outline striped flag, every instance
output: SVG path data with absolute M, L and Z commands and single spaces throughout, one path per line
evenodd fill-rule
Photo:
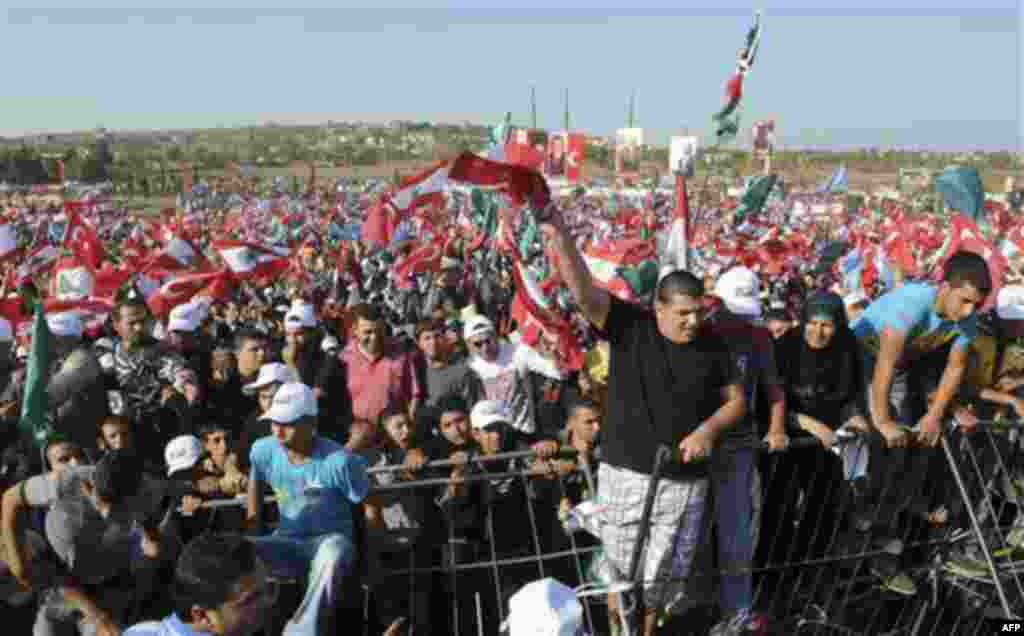
M 675 191 L 675 205 L 666 245 L 661 259 L 662 263 L 662 275 L 677 270 L 688 270 L 689 234 L 689 220 L 690 214 L 688 196 L 686 185 L 686 176 L 677 173 Z
M 743 82 L 745 75 L 751 70 L 759 46 L 762 30 L 759 11 L 755 15 L 755 20 L 746 37 L 745 47 L 740 54 L 733 76 L 727 81 L 725 93 L 725 102 L 721 110 L 712 117 L 716 125 L 716 136 L 720 143 L 735 138 L 739 128 L 739 116 L 737 111 L 742 97 Z
M 267 246 L 257 244 L 231 240 L 220 240 L 213 243 L 213 247 L 219 254 L 232 274 L 240 278 L 254 278 L 282 273 L 289 268 L 290 248 Z
M 635 239 L 626 239 L 603 244 L 592 244 L 584 250 L 583 257 L 596 284 L 618 298 L 628 302 L 639 302 L 655 289 L 659 271 L 656 251 L 651 242 Z

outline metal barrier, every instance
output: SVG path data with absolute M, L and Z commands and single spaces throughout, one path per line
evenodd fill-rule
M 770 617 L 769 629 L 784 633 L 877 634 L 990 634 L 993 619 L 1020 617 L 1024 608 L 1024 592 L 1012 545 L 1024 546 L 1024 479 L 1016 486 L 1021 440 L 1016 426 L 982 421 L 975 432 L 964 433 L 952 423 L 941 437 L 941 447 L 903 449 L 898 455 L 910 471 L 925 470 L 921 492 L 900 491 L 908 473 L 889 471 L 893 483 L 881 483 L 870 470 L 866 479 L 858 475 L 863 453 L 897 461 L 871 434 L 841 431 L 832 450 L 824 448 L 816 438 L 793 438 L 786 452 L 770 453 L 764 444 L 720 450 L 717 454 L 753 449 L 761 482 L 751 497 L 765 496 L 768 502 L 756 520 L 749 564 L 715 563 L 717 553 L 730 554 L 732 528 L 719 528 L 713 512 L 723 503 L 714 489 L 707 502 L 698 557 L 687 579 L 683 600 L 662 617 L 667 633 L 699 633 L 713 622 L 721 583 L 750 580 L 753 611 Z M 653 468 L 645 502 L 640 533 L 625 580 L 596 580 L 593 570 L 603 551 L 599 540 L 579 531 L 579 519 L 557 508 L 563 500 L 578 499 L 582 491 L 596 497 L 595 479 L 588 462 L 563 463 L 574 454 L 562 452 L 557 463 L 524 464 L 536 458 L 532 450 L 472 458 L 464 478 L 455 480 L 435 472 L 455 465 L 449 460 L 427 463 L 415 480 L 373 484 L 370 494 L 397 497 L 425 489 L 427 504 L 436 504 L 436 489 L 454 483 L 488 493 L 487 506 L 510 505 L 494 497 L 514 497 L 518 521 L 529 536 L 512 537 L 512 550 L 501 542 L 509 528 L 495 528 L 495 517 L 508 518 L 488 507 L 470 542 L 449 524 L 424 553 L 387 554 L 390 567 L 372 567 L 367 585 L 370 596 L 390 607 L 413 607 L 396 596 L 422 594 L 423 584 L 432 587 L 433 607 L 446 607 L 445 616 L 431 615 L 432 633 L 495 634 L 505 617 L 507 599 L 520 584 L 552 575 L 578 591 L 590 635 L 607 633 L 609 608 L 623 621 L 626 635 L 636 633 L 641 590 L 655 581 L 644 580 L 642 564 L 660 467 Z M 400 465 L 370 468 L 373 479 L 408 468 Z M 898 503 L 891 519 L 881 524 L 883 504 L 890 499 Z M 240 505 L 239 499 L 203 503 L 211 509 Z M 978 560 L 972 565 L 952 557 L 977 551 Z M 661 463 L 673 460 L 667 448 L 658 455 Z

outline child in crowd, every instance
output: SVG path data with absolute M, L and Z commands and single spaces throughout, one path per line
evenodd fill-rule
M 247 486 L 247 479 L 240 467 L 240 460 L 237 451 L 230 447 L 231 434 L 227 427 L 215 421 L 204 424 L 200 427 L 199 436 L 205 452 L 205 456 L 201 463 L 203 479 L 214 478 L 218 480 L 219 493 L 226 497 L 235 497 L 245 493 Z
M 374 551 L 374 561 L 378 575 L 374 589 L 375 604 L 380 625 L 389 625 L 402 616 L 417 635 L 430 633 L 430 598 L 432 578 L 430 574 L 397 574 L 389 576 L 387 572 L 430 567 L 432 542 L 427 531 L 431 523 L 429 512 L 429 491 L 425 488 L 400 488 L 384 491 L 366 499 L 368 544 Z M 370 476 L 374 486 L 388 487 L 417 478 L 415 474 L 426 462 L 426 455 L 414 446 L 413 426 L 406 407 L 396 406 L 385 409 L 378 421 L 379 444 L 364 451 L 371 468 L 402 465 L 404 470 L 376 472 Z

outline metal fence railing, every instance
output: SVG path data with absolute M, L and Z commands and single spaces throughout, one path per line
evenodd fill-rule
M 714 468 L 696 559 L 686 581 L 674 581 L 686 590 L 661 618 L 667 633 L 701 633 L 716 619 L 721 585 L 750 585 L 752 610 L 766 617 L 765 630 L 778 633 L 881 634 L 989 634 L 995 620 L 1024 615 L 1023 559 L 1024 555 L 1024 464 L 1018 461 L 1022 445 L 1017 424 L 982 422 L 970 433 L 951 423 L 937 448 L 888 449 L 874 433 L 841 431 L 827 449 L 814 437 L 792 439 L 785 452 L 768 452 L 764 445 L 755 445 L 756 469 L 752 492 L 754 519 L 749 562 L 725 564 L 718 557 L 729 552 L 734 528 L 725 528 L 716 507 L 729 504 L 715 489 Z M 418 497 L 438 514 L 416 541 L 427 542 L 400 550 L 373 545 L 382 535 L 368 535 L 368 553 L 377 552 L 364 584 L 366 615 L 426 611 L 431 615 L 409 621 L 432 626 L 431 634 L 496 634 L 506 615 L 508 597 L 522 584 L 551 575 L 579 592 L 589 634 L 609 634 L 609 613 L 625 624 L 625 634 L 639 633 L 639 608 L 645 587 L 657 581 L 645 580 L 642 567 L 652 506 L 662 466 L 675 459 L 666 448 L 653 469 L 629 571 L 620 581 L 602 578 L 601 514 L 590 514 L 600 488 L 590 463 L 565 452 L 553 461 L 536 461 L 532 451 L 474 457 L 461 479 L 451 480 L 452 460 L 430 462 L 411 479 L 387 479 L 405 466 L 372 467 L 372 495 L 391 502 Z M 478 495 L 474 506 L 453 509 L 440 493 L 453 482 Z M 215 509 L 240 505 L 235 500 L 205 502 L 204 507 Z

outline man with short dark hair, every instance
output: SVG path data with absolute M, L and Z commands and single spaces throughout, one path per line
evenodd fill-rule
M 187 545 L 178 560 L 172 587 L 174 610 L 165 620 L 140 623 L 128 629 L 123 636 L 252 636 L 263 628 L 269 610 L 273 607 L 278 595 L 278 586 L 268 579 L 267 568 L 257 556 L 252 543 L 239 534 L 210 534 L 200 535 Z
M 219 378 L 208 399 L 209 411 L 215 415 L 236 433 L 241 433 L 246 420 L 257 411 L 259 407 L 256 396 L 245 394 L 243 387 L 255 381 L 264 362 L 268 357 L 268 342 L 265 334 L 252 328 L 243 328 L 236 332 L 234 338 L 234 363 L 231 367 L 215 360 L 214 364 L 220 368 L 219 373 L 228 376 Z M 222 352 L 219 356 L 224 356 L 228 352 Z
M 354 319 L 352 340 L 339 355 L 345 368 L 346 382 L 351 401 L 353 418 L 365 419 L 374 422 L 388 405 L 398 403 L 407 404 L 410 416 L 413 420 L 422 398 L 422 388 L 418 381 L 413 358 L 410 354 L 399 350 L 387 336 L 385 319 L 374 306 L 362 304 L 353 307 L 351 313 Z
M 608 410 L 602 429 L 603 459 L 599 474 L 599 497 L 609 508 L 601 531 L 609 579 L 624 580 L 628 575 L 650 479 L 660 445 L 676 450 L 676 460 L 664 466 L 653 508 L 644 563 L 639 564 L 643 590 L 642 634 L 652 636 L 658 627 L 658 612 L 683 592 L 688 574 L 699 542 L 708 482 L 707 459 L 718 437 L 746 415 L 746 399 L 727 345 L 720 338 L 702 332 L 704 286 L 701 280 L 684 270 L 668 273 L 656 289 L 653 314 L 644 308 L 618 300 L 594 284 L 591 274 L 569 233 L 564 230 L 557 214 L 541 227 L 556 254 L 562 274 L 581 312 L 594 326 L 602 330 L 611 345 Z
M 152 459 L 160 457 L 167 442 L 182 432 L 183 424 L 181 402 L 186 400 L 179 377 L 187 367 L 184 359 L 180 354 L 163 349 L 157 341 L 147 334 L 150 313 L 142 293 L 132 286 L 119 291 L 112 316 L 117 338 L 104 338 L 96 343 L 97 355 L 114 386 L 122 395 L 126 414 L 132 419 L 138 451 L 144 457 Z
M 869 452 L 870 516 L 858 521 L 862 530 L 872 530 L 879 547 L 889 553 L 902 554 L 898 517 L 920 491 L 932 453 L 905 450 L 912 437 L 920 444 L 929 448 L 938 443 L 947 409 L 958 392 L 968 364 L 969 346 L 977 335 L 976 312 L 992 289 L 992 281 L 987 263 L 981 256 L 970 252 L 957 252 L 948 259 L 941 284 L 906 283 L 885 294 L 869 305 L 854 328 L 863 352 L 868 407 L 874 431 Z M 947 346 L 949 350 L 941 379 L 924 413 L 916 406 L 929 391 L 927 387 L 911 386 L 915 365 L 926 365 Z M 914 582 L 879 560 L 876 569 L 891 590 L 909 595 L 917 592 Z
M 422 321 L 415 327 L 416 342 L 423 368 L 423 384 L 425 388 L 424 406 L 431 407 L 436 405 L 442 398 L 455 391 L 463 381 L 467 370 L 465 360 L 452 360 L 452 344 L 447 340 L 445 324 L 432 321 Z

